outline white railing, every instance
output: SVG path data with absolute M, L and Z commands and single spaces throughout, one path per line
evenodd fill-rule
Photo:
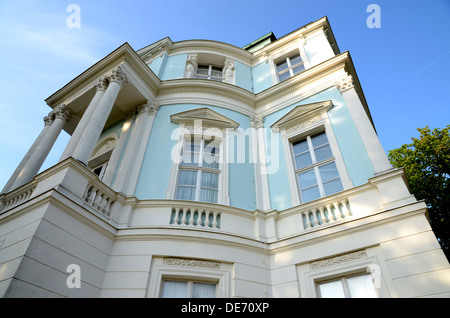
M 30 182 L 19 188 L 7 194 L 4 198 L 0 203 L 0 212 L 2 212 L 13 208 L 17 206 L 27 200 L 31 196 L 33 192 L 36 187 L 36 185 L 34 182 Z
M 304 211 L 301 211 L 303 223 L 303 229 L 307 230 L 308 229 L 315 228 L 326 225 L 334 223 L 342 220 L 347 219 L 352 216 L 348 199 L 344 198 L 336 201 L 335 200 L 321 204 L 317 207 L 313 207 Z
M 177 207 L 178 208 L 172 208 L 171 218 L 169 223 L 171 224 L 201 228 L 220 229 L 220 218 L 221 214 L 220 212 L 203 209 L 188 207 L 181 208 Z
M 92 208 L 99 213 L 109 218 L 111 210 L 111 206 L 114 202 L 114 197 L 108 194 L 97 185 L 89 184 L 83 197 L 85 204 Z

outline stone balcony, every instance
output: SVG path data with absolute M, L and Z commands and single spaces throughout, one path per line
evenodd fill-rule
M 82 208 L 83 215 L 99 225 L 107 228 L 112 232 L 131 229 L 148 230 L 187 231 L 192 235 L 205 235 L 205 232 L 227 235 L 268 243 L 314 233 L 314 237 L 354 225 L 368 223 L 364 219 L 373 215 L 377 221 L 383 213 L 404 205 L 419 204 L 418 208 L 422 210 L 427 208 L 423 202 L 417 202 L 409 192 L 405 183 L 403 171 L 395 169 L 371 178 L 368 183 L 327 197 L 281 211 L 250 211 L 228 206 L 198 202 L 174 200 L 142 200 L 116 192 L 102 182 L 95 175 L 74 159 L 68 158 L 38 175 L 30 182 L 10 192 L 0 195 L 0 214 L 11 213 L 28 205 L 37 204 L 48 197 L 66 199 Z

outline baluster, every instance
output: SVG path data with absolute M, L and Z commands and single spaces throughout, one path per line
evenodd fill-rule
M 96 196 L 97 189 L 93 186 L 92 186 L 90 190 L 90 192 L 86 200 L 89 205 L 92 205 Z
M 328 217 L 330 221 L 331 223 L 331 221 L 335 221 L 336 219 L 334 215 L 332 213 L 331 205 L 329 204 L 326 205 L 326 209 L 328 212 Z
M 217 229 L 218 222 L 217 221 L 217 212 L 213 212 L 213 218 L 212 227 L 213 229 Z
M 192 225 L 190 226 L 194 225 L 194 216 L 196 209 L 190 209 L 190 212 L 189 225 Z
M 310 211 L 305 211 L 307 212 L 302 212 L 303 214 L 306 218 L 306 223 L 307 229 L 312 227 L 312 224 L 310 218 Z
M 105 207 L 104 211 L 105 215 L 109 216 L 110 214 L 111 206 L 113 202 L 112 199 L 108 199 L 108 201 Z
M 347 217 L 351 216 L 351 212 L 350 211 L 347 207 L 346 202 L 347 204 L 347 200 L 345 199 L 342 201 L 341 202 L 343 209 L 344 216 L 348 216 Z
M 320 216 L 321 223 L 322 225 L 326 223 L 327 221 L 327 220 L 324 213 L 324 209 L 321 205 L 319 208 Z
M 105 212 L 105 208 L 109 200 L 109 199 L 105 194 L 102 198 L 102 199 L 99 204 L 98 207 L 99 210 L 104 213 Z
M 175 213 L 174 217 L 173 224 L 175 224 L 179 225 L 179 214 L 180 208 L 175 208 Z
M 94 200 L 93 205 L 94 208 L 98 209 L 99 207 L 100 202 L 102 201 L 104 194 L 100 193 L 100 190 Z
M 339 220 L 343 219 L 343 217 L 339 208 L 338 202 L 337 202 L 333 203 L 333 204 L 335 208 L 335 213 L 337 220 Z
M 204 210 L 198 210 L 198 217 L 196 223 L 197 226 L 202 226 L 202 217 Z
M 313 219 L 314 225 L 315 226 L 319 225 L 319 219 L 317 217 L 317 209 L 315 208 L 312 210 L 311 211 L 313 215 Z
M 212 211 L 206 210 L 205 225 L 205 227 L 209 227 L 210 223 L 209 220 L 209 216 L 211 212 Z
M 183 212 L 181 222 L 182 225 L 186 225 L 186 221 L 188 220 L 186 220 L 188 208 L 183 208 Z

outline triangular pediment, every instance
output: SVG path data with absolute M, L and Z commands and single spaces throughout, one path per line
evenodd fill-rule
M 205 127 L 230 128 L 236 129 L 239 125 L 238 123 L 232 120 L 227 117 L 216 112 L 208 108 L 204 107 L 174 114 L 170 116 L 172 122 L 179 124 L 184 124 L 190 126 L 195 126 L 196 122 L 201 121 L 201 125 Z
M 277 129 L 281 130 L 289 128 L 312 119 L 326 112 L 334 106 L 331 100 L 307 104 L 299 105 L 295 107 L 271 126 L 272 129 Z

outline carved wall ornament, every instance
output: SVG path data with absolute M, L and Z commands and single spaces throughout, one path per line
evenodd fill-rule
M 335 85 L 339 90 L 342 93 L 354 87 L 353 77 L 351 75 L 347 75 L 347 76 L 341 79 L 340 81 L 336 82 L 335 81 Z
M 340 264 L 352 261 L 361 259 L 367 257 L 367 252 L 364 250 L 362 250 L 338 256 L 317 261 L 309 263 L 310 267 L 311 270 L 323 268 Z
M 233 60 L 227 59 L 226 58 L 224 65 L 223 72 L 224 82 L 227 83 L 234 84 L 235 70 L 235 63 Z
M 185 73 L 185 78 L 193 78 L 195 75 L 198 67 L 197 58 L 197 54 L 191 54 L 187 57 Z
M 206 268 L 213 269 L 219 269 L 220 267 L 220 263 L 218 262 L 202 260 L 195 259 L 175 258 L 164 258 L 164 264 L 167 265 L 179 266 L 194 267 Z

